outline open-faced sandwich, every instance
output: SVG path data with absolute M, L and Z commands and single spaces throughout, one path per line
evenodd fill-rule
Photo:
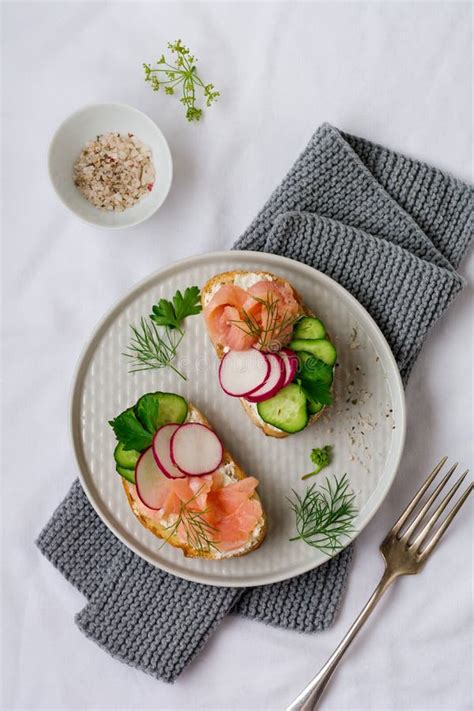
M 228 453 L 202 413 L 182 397 L 173 393 L 156 392 L 143 395 L 134 406 L 126 410 L 110 422 L 118 441 L 114 454 L 117 471 L 121 476 L 128 501 L 135 515 L 146 528 L 169 544 L 182 549 L 185 556 L 215 559 L 221 559 L 244 555 L 258 548 L 264 539 L 266 531 L 265 517 L 256 488 L 259 482 L 253 477 L 247 476 Z
M 337 353 L 323 324 L 303 303 L 301 297 L 287 281 L 269 272 L 228 271 L 217 275 L 208 281 L 201 290 L 202 308 L 208 331 L 220 360 L 219 379 L 222 389 L 229 395 L 240 398 L 242 405 L 252 420 L 267 435 L 280 438 L 299 431 L 317 420 L 324 408 L 332 403 L 331 390 Z

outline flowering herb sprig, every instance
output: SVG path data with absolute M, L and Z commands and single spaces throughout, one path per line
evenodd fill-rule
M 174 65 L 167 62 L 163 53 L 157 61 L 155 68 L 144 62 L 143 66 L 145 73 L 145 81 L 149 82 L 154 91 L 158 91 L 163 87 L 165 94 L 172 95 L 180 91 L 181 95 L 180 102 L 186 107 L 186 118 L 190 121 L 200 121 L 203 111 L 196 106 L 197 94 L 201 91 L 208 107 L 221 96 L 212 83 L 205 84 L 197 73 L 195 56 L 191 55 L 189 51 L 178 38 L 174 43 L 168 43 L 168 47 L 174 56 Z

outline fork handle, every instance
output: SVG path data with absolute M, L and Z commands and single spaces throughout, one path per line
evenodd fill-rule
M 313 711 L 321 697 L 325 688 L 328 683 L 345 652 L 387 589 L 398 576 L 386 569 L 379 583 L 367 603 L 358 616 L 332 655 L 314 678 L 288 708 L 286 711 Z

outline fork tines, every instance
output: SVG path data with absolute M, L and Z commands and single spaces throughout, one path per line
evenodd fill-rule
M 425 559 L 430 554 L 441 538 L 474 488 L 472 481 L 467 487 L 442 521 L 441 516 L 461 486 L 469 471 L 468 469 L 460 476 L 441 501 L 432 514 L 428 516 L 429 511 L 450 479 L 457 467 L 457 462 L 452 466 L 424 503 L 422 503 L 423 497 L 442 469 L 448 458 L 444 456 L 425 481 L 401 515 L 392 528 L 389 535 L 394 535 L 400 541 L 406 544 L 408 548 L 417 553 L 420 560 Z M 432 536 L 428 535 L 439 521 L 439 525 Z M 409 520 L 412 514 L 420 503 L 420 505 L 413 519 Z M 414 538 L 415 531 L 417 534 Z

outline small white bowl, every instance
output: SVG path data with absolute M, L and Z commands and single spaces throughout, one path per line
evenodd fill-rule
M 50 177 L 54 188 L 61 201 L 82 220 L 104 228 L 114 229 L 128 227 L 142 222 L 152 216 L 165 200 L 172 182 L 172 163 L 171 154 L 166 139 L 155 123 L 141 111 L 123 104 L 97 104 L 85 107 L 75 112 L 61 124 L 54 135 L 50 145 L 48 161 Z M 73 166 L 86 143 L 97 136 L 108 132 L 132 133 L 147 146 L 151 149 L 156 176 L 153 190 L 134 206 L 121 212 L 103 210 L 95 207 L 84 198 L 74 184 L 73 175 Z

